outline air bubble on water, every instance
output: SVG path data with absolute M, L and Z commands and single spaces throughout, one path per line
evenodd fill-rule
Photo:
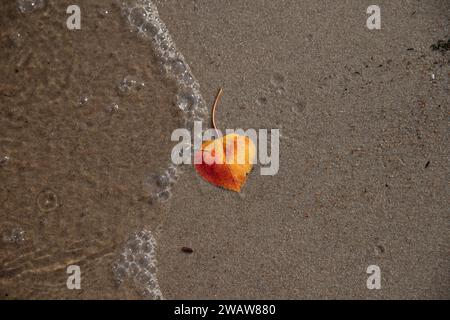
M 0 167 L 6 166 L 10 161 L 10 157 L 6 155 L 5 155 L 1 157 L 0 158 Z
M 128 244 L 130 252 L 129 256 L 130 256 L 131 259 L 132 253 L 135 253 L 139 251 L 141 243 L 136 239 L 132 239 Z
M 197 102 L 196 96 L 194 94 L 187 92 L 181 92 L 181 93 L 177 95 L 177 107 L 183 111 L 187 111 L 191 110 L 196 106 Z
M 86 106 L 88 104 L 89 98 L 86 96 L 81 96 L 79 97 L 78 106 L 83 107 L 81 106 Z
M 109 105 L 105 108 L 105 110 L 106 112 L 111 113 L 115 113 L 119 111 L 119 105 L 114 103 Z
M 131 24 L 137 27 L 139 27 L 144 24 L 145 20 L 146 22 L 147 15 L 146 11 L 142 8 L 140 7 L 136 7 L 132 9 L 131 10 L 129 16 L 129 17 Z
M 156 288 L 156 284 L 154 278 L 150 276 L 150 277 L 146 279 L 146 283 L 147 289 L 154 290 Z
M 58 205 L 58 198 L 56 194 L 56 193 L 49 189 L 44 189 L 46 190 L 41 191 L 38 196 L 37 199 L 37 204 L 39 209 L 44 212 L 48 212 L 52 211 L 56 209 Z
M 132 90 L 133 86 L 134 88 L 137 82 L 136 80 L 125 77 L 119 84 L 119 90 L 123 92 L 127 92 Z
M 147 273 L 143 272 L 138 272 L 140 273 L 137 273 L 134 280 L 142 285 L 147 287 L 148 285 L 148 283 L 151 278 Z
M 156 245 L 156 243 L 148 240 L 144 242 L 141 247 L 141 251 L 145 253 L 146 254 L 152 255 L 154 253 L 154 249 Z
M 169 176 L 174 177 L 177 175 L 178 171 L 177 167 L 174 165 L 170 165 L 167 170 L 167 174 L 168 172 Z
M 113 272 L 116 278 L 116 280 L 122 279 L 126 277 L 127 275 L 127 271 L 123 266 L 119 265 L 114 265 L 113 268 Z M 123 281 L 119 281 L 120 284 Z
M 120 82 L 118 86 L 119 94 L 123 96 L 127 96 L 142 89 L 145 85 L 144 82 L 138 80 L 128 76 L 123 78 Z
M 169 45 L 169 41 L 167 35 L 165 33 L 161 32 L 156 35 L 155 39 L 160 46 L 163 43 L 167 43 L 165 44 Z
M 164 202 L 168 200 L 171 195 L 171 187 L 175 182 L 178 178 L 177 169 L 172 163 L 164 173 L 159 175 L 153 174 L 144 179 L 143 183 L 142 181 L 143 190 L 149 194 L 149 204 L 155 204 L 158 202 Z M 189 144 L 186 148 L 190 148 Z
M 155 275 L 157 270 L 156 265 L 155 266 L 154 261 L 151 262 L 151 263 L 147 265 L 147 271 L 153 275 Z
M 170 183 L 170 177 L 168 175 L 164 174 L 159 176 L 158 175 L 156 182 L 158 186 L 162 188 L 166 188 L 169 187 Z
M 170 190 L 164 190 L 160 192 L 157 195 L 158 199 L 162 202 L 168 201 L 171 196 L 171 194 Z
M 30 13 L 36 10 L 44 8 L 46 4 L 46 1 L 44 0 L 17 0 L 17 5 L 19 10 L 23 13 Z
M 160 190 L 157 183 L 158 177 L 159 176 L 155 174 L 149 175 L 151 176 L 146 177 L 142 183 L 143 190 L 146 192 L 151 194 L 156 193 Z
M 166 173 L 168 175 L 171 182 L 175 182 L 178 179 L 179 175 L 177 167 L 173 165 L 170 165 L 167 170 Z M 190 143 L 189 145 L 186 146 L 184 150 L 190 149 L 191 147 Z
M 170 66 L 172 70 L 175 74 L 184 74 L 187 70 L 185 63 L 181 60 L 179 59 L 175 59 L 170 62 Z
M 124 256 L 126 261 L 130 263 L 133 263 L 134 261 L 134 256 L 132 252 L 128 252 L 130 253 L 126 253 Z
M 140 237 L 142 240 L 142 248 L 145 253 L 152 253 L 153 251 L 156 246 L 156 241 L 152 234 L 147 232 L 145 233 L 140 235 Z
M 158 44 L 159 44 L 161 51 L 161 53 L 166 54 L 168 53 L 170 47 L 170 43 L 167 40 L 163 39 L 161 40 L 159 40 Z M 158 36 L 159 35 L 155 36 L 158 37 Z
M 140 273 L 140 269 L 136 262 L 135 263 L 134 261 L 130 263 L 129 268 L 129 274 L 133 276 L 138 275 Z
M 144 22 L 140 28 L 140 31 L 143 35 L 148 37 L 151 38 L 155 37 L 158 33 L 159 31 L 158 27 L 154 24 L 150 22 Z
M 190 73 L 186 72 L 187 73 L 183 74 L 182 79 L 182 83 L 183 81 L 184 85 L 189 86 L 193 85 L 195 81 L 193 77 Z
M 145 254 L 141 254 L 137 257 L 136 261 L 139 266 L 146 266 L 151 264 L 151 257 Z
M 17 244 L 22 242 L 25 241 L 25 232 L 23 229 L 19 228 L 14 228 L 11 230 L 7 231 L 2 234 L 2 241 L 5 243 L 13 243 Z

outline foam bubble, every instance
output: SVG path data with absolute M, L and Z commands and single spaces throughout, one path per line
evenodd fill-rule
M 16 227 L 11 230 L 7 231 L 2 234 L 2 241 L 5 243 L 15 243 L 17 244 L 22 242 L 25 241 L 25 232 L 23 229 Z
M 1 157 L 0 158 L 0 167 L 6 166 L 10 161 L 10 157 L 6 155 L 5 155 Z
M 159 31 L 158 27 L 154 24 L 148 21 L 146 21 L 140 28 L 141 33 L 150 38 L 151 38 L 155 37 L 158 33 Z
M 129 17 L 130 21 L 133 25 L 137 27 L 141 27 L 144 23 L 146 21 L 147 15 L 146 11 L 141 7 L 135 7 L 130 10 Z
M 40 9 L 44 8 L 46 4 L 46 0 L 17 0 L 17 5 L 19 10 L 23 13 L 29 13 L 34 11 Z
M 175 165 L 170 165 L 166 171 L 169 176 L 170 177 L 172 181 L 176 181 L 178 178 L 178 173 L 179 171 Z
M 119 111 L 119 105 L 115 103 L 114 103 L 110 105 L 108 105 L 105 109 L 105 111 L 109 113 L 114 113 L 118 111 Z
M 170 178 L 167 174 L 163 174 L 157 178 L 157 185 L 162 188 L 168 188 L 170 185 Z
M 177 107 L 183 111 L 188 111 L 194 109 L 197 103 L 197 98 L 194 93 L 188 92 L 182 92 L 177 95 Z
M 81 106 L 86 106 L 88 104 L 89 98 L 86 96 L 81 96 L 79 97 L 78 106 L 83 107 Z
M 149 199 L 150 203 L 154 203 L 159 201 L 162 202 L 169 200 L 171 193 L 171 188 L 178 178 L 177 167 L 171 164 L 164 173 L 160 175 L 152 174 L 146 178 L 143 182 L 143 190 L 149 193 Z
M 157 8 L 153 2 L 148 0 L 131 0 L 119 1 L 122 11 L 132 28 L 137 30 L 143 36 L 148 38 L 152 44 L 168 77 L 172 78 L 177 82 L 179 94 L 181 94 L 185 91 L 189 91 L 196 101 L 195 108 L 206 109 L 204 100 L 200 92 L 200 85 L 193 75 L 182 54 L 177 50 L 173 41 L 165 25 L 161 20 L 158 13 Z M 190 117 L 187 112 L 184 117 Z
M 163 202 L 168 201 L 171 196 L 171 191 L 167 189 L 166 189 L 162 191 L 157 194 L 157 196 L 158 200 Z
M 120 286 L 124 281 L 128 281 L 138 289 L 142 295 L 150 299 L 164 299 L 158 283 L 157 274 L 156 245 L 156 241 L 153 235 L 150 231 L 144 229 L 142 231 L 133 233 L 128 239 L 125 244 L 117 262 L 113 266 L 113 270 L 114 278 Z
M 128 22 L 132 30 L 136 30 L 139 35 L 151 43 L 162 67 L 168 78 L 173 79 L 177 85 L 178 90 L 175 104 L 182 112 L 186 128 L 192 130 L 194 121 L 204 121 L 208 113 L 205 102 L 200 92 L 200 86 L 183 56 L 177 49 L 167 28 L 160 18 L 156 5 L 151 0 L 116 0 L 120 7 L 123 15 Z M 170 178 L 171 183 L 162 185 L 158 183 L 151 187 L 152 190 L 149 196 L 150 204 L 159 201 L 167 201 L 171 195 L 171 185 L 176 179 L 175 175 Z
M 120 82 L 118 86 L 119 94 L 123 96 L 128 96 L 138 91 L 144 87 L 145 86 L 144 82 L 138 80 L 134 78 L 128 76 L 123 78 Z
M 56 193 L 49 189 L 44 189 L 46 190 L 41 191 L 38 196 L 37 199 L 37 204 L 39 209 L 44 212 L 48 212 L 52 211 L 56 209 L 58 205 L 58 198 L 56 194 Z
M 170 62 L 170 66 L 172 70 L 175 74 L 184 74 L 187 70 L 187 68 L 185 64 L 182 60 L 178 59 L 175 59 Z

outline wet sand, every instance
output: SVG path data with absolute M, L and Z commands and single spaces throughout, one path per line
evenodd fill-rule
M 241 194 L 224 191 L 201 180 L 191 166 L 184 166 L 167 202 L 152 201 L 153 177 L 166 170 L 171 148 L 170 133 L 184 122 L 173 103 L 177 88 L 163 73 L 147 41 L 140 39 L 120 18 L 119 9 L 108 1 L 77 1 L 83 9 L 82 32 L 65 30 L 67 1 L 50 2 L 46 8 L 24 16 L 17 9 L 15 0 L 0 4 L 0 71 L 0 158 L 0 298 L 157 298 L 148 285 L 147 273 L 156 272 L 160 291 L 165 299 L 233 298 L 260 299 L 363 298 L 405 299 L 450 298 L 449 260 L 448 125 L 450 54 L 431 51 L 430 45 L 449 36 L 450 7 L 446 1 L 379 3 L 382 9 L 382 31 L 369 31 L 365 25 L 368 2 L 296 1 L 156 1 L 161 17 L 201 86 L 209 106 L 218 88 L 226 90 L 216 117 L 219 128 L 279 128 L 282 132 L 279 173 L 272 177 L 259 175 L 259 165 L 253 171 Z M 82 267 L 82 290 L 68 290 L 66 268 L 70 263 Z M 382 273 L 382 290 L 366 289 L 366 267 L 378 264 Z M 139 259 L 132 265 L 142 269 L 134 272 L 126 258 L 130 253 Z M 123 78 L 132 79 L 130 90 L 123 86 Z M 147 259 L 157 259 L 157 272 L 150 265 Z M 193 248 L 193 253 L 182 252 L 181 247 Z
M 1 69 L 0 95 L 1 115 L 0 154 L 4 160 L 0 169 L 1 190 L 0 297 L 22 298 L 143 298 L 142 288 L 131 283 L 129 289 L 123 275 L 113 273 L 114 263 L 121 263 L 120 257 L 125 242 L 132 232 L 147 228 L 157 233 L 165 207 L 152 204 L 150 194 L 156 186 L 152 176 L 164 173 L 170 161 L 170 133 L 184 123 L 173 104 L 177 88 L 163 74 L 151 46 L 130 29 L 121 17 L 119 8 L 110 1 L 78 1 L 82 11 L 82 30 L 71 31 L 66 28 L 66 9 L 70 1 L 50 1 L 44 9 L 20 13 L 14 0 L 1 4 Z M 82 291 L 68 290 L 66 268 L 71 264 L 80 266 L 82 273 Z

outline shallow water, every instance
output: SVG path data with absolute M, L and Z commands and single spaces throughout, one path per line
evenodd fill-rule
M 178 177 L 177 169 L 169 166 L 171 147 L 170 134 L 176 128 L 186 125 L 195 114 L 196 110 L 182 111 L 176 97 L 181 98 L 183 109 L 185 97 L 202 101 L 195 80 L 189 73 L 189 68 L 170 42 L 171 58 L 159 47 L 161 41 L 170 41 L 157 23 L 153 35 L 146 34 L 151 25 L 136 24 L 136 5 L 146 10 L 141 18 L 150 23 L 156 19 L 148 1 L 77 1 L 82 13 L 81 30 L 69 30 L 66 26 L 68 1 L 46 1 L 8 0 L 0 6 L 1 53 L 0 58 L 0 159 L 0 293 L 2 298 L 98 298 L 131 297 L 162 298 L 156 279 L 156 238 L 165 209 L 164 203 L 170 196 L 170 187 Z M 67 290 L 67 265 L 80 265 L 84 290 Z M 162 39 L 151 38 L 160 35 Z

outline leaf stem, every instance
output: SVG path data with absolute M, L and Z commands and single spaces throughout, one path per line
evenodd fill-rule
M 218 134 L 216 125 L 215 120 L 215 114 L 218 103 L 223 93 L 223 89 L 221 88 L 220 88 L 217 94 L 213 105 L 212 112 L 212 123 L 213 127 L 216 131 L 217 135 Z

